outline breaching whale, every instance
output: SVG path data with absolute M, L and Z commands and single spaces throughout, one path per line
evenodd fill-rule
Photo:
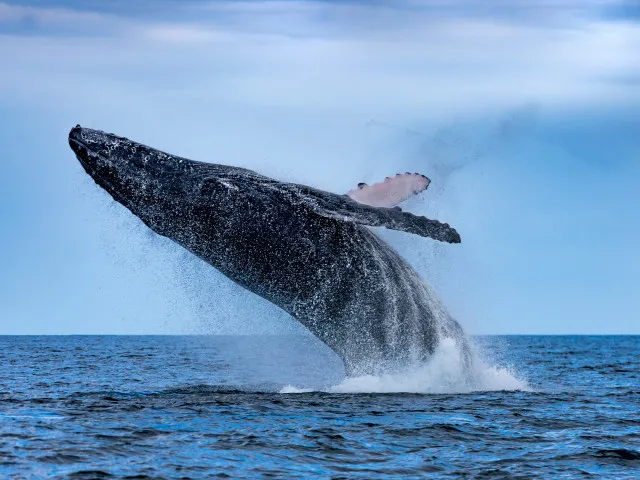
M 169 238 L 210 264 L 239 285 L 268 300 L 293 316 L 342 358 L 347 375 L 379 373 L 403 368 L 427 360 L 441 339 L 448 336 L 457 342 L 466 364 L 470 353 L 460 325 L 449 315 L 430 287 L 402 257 L 367 226 L 380 226 L 452 243 L 460 243 L 459 234 L 449 225 L 403 211 L 395 204 L 410 195 L 427 188 L 429 180 L 422 175 L 404 174 L 371 186 L 362 184 L 344 196 L 302 185 L 281 182 L 243 168 L 195 161 L 168 154 L 122 137 L 78 125 L 69 132 L 69 143 L 81 164 L 94 181 L 157 233 Z

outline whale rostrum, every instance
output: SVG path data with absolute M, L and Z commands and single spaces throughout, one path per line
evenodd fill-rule
M 443 337 L 451 337 L 457 341 L 462 355 L 469 356 L 467 342 L 460 326 L 447 312 L 431 288 L 398 253 L 367 227 L 378 226 L 403 231 L 444 242 L 460 243 L 460 235 L 449 225 L 391 207 L 373 206 L 381 203 L 394 204 L 428 187 L 429 180 L 418 174 L 406 174 L 371 187 L 361 196 L 340 195 L 299 184 L 280 182 L 244 168 L 195 161 L 171 155 L 116 135 L 77 126 L 69 133 L 69 144 L 87 173 L 118 202 L 122 204 L 154 231 L 169 238 L 210 264 L 239 285 L 268 300 L 293 316 L 342 358 L 347 374 L 366 374 L 392 370 L 427 360 Z

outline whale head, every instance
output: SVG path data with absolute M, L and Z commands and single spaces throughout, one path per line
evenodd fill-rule
M 199 162 L 171 155 L 119 136 L 97 130 L 83 128 L 78 125 L 69 132 L 69 144 L 82 166 L 95 182 L 105 190 L 118 202 L 125 206 L 156 232 L 166 236 L 178 237 L 181 229 L 193 228 L 188 223 L 193 217 L 202 214 L 202 201 L 201 194 L 209 179 L 215 178 L 224 173 L 225 166 Z M 205 215 L 213 216 L 217 213 L 210 205 Z

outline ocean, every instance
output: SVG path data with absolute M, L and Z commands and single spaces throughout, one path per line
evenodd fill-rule
M 451 346 L 443 345 L 429 363 L 413 371 L 384 376 L 345 379 L 339 358 L 313 338 L 304 336 L 0 336 L 0 478 L 364 478 L 640 478 L 640 336 L 487 336 L 474 338 L 478 358 L 471 383 L 461 370 Z

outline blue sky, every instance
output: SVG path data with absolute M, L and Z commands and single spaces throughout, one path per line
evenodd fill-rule
M 164 239 L 155 236 L 91 182 L 75 160 L 65 139 L 75 123 L 114 132 L 193 159 L 241 165 L 277 177 L 343 193 L 361 181 L 373 182 L 397 171 L 421 171 L 434 179 L 428 192 L 407 205 L 412 211 L 449 222 L 461 232 L 463 244 L 455 247 L 395 232 L 380 231 L 431 283 L 470 333 L 640 333 L 639 239 L 640 121 L 640 8 L 636 2 L 604 0 L 471 1 L 318 2 L 294 1 L 194 2 L 184 1 L 92 1 L 0 2 L 0 159 L 0 333 L 274 333 L 300 331 L 295 322 Z

